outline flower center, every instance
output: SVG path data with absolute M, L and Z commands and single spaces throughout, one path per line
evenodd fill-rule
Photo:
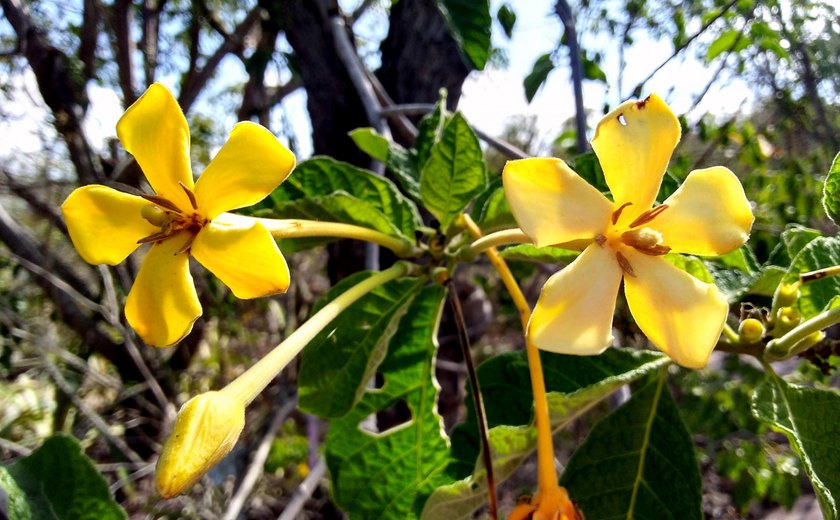
M 615 251 L 616 259 L 623 271 L 630 276 L 636 276 L 631 264 L 621 250 L 625 247 L 630 247 L 644 254 L 652 256 L 659 256 L 668 253 L 671 248 L 663 243 L 663 235 L 659 232 L 644 225 L 652 221 L 660 214 L 668 209 L 669 205 L 661 205 L 654 207 L 638 216 L 628 225 L 618 225 L 623 210 L 633 203 L 625 203 L 614 211 L 611 218 L 613 226 L 604 233 L 596 236 L 595 241 L 600 246 L 607 245 Z
M 197 212 L 197 206 L 195 197 L 191 190 L 181 183 L 182 187 L 189 198 L 193 211 L 187 213 L 166 198 L 156 195 L 141 194 L 140 196 L 151 203 L 141 208 L 141 216 L 154 226 L 159 227 L 160 231 L 140 239 L 137 243 L 159 243 L 184 231 L 189 232 L 191 236 L 183 247 L 175 255 L 189 250 L 191 245 L 197 234 L 210 221 Z

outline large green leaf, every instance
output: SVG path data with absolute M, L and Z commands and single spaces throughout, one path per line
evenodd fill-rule
M 448 444 L 437 408 L 438 387 L 434 377 L 435 337 L 445 291 L 440 286 L 429 286 L 418 292 L 413 292 L 406 313 L 401 317 L 396 331 L 390 340 L 387 356 L 378 369 L 385 382 L 381 388 L 367 390 L 352 410 L 342 418 L 331 421 L 326 444 L 326 457 L 332 477 L 332 492 L 335 502 L 353 518 L 416 518 L 418 513 L 418 498 L 428 495 L 437 486 L 447 482 L 443 472 L 448 462 Z M 410 421 L 373 435 L 361 429 L 360 423 L 373 414 L 391 409 L 399 403 L 406 405 L 411 415 Z
M 447 229 L 457 215 L 464 209 L 474 196 L 484 189 L 487 183 L 487 177 L 483 159 L 483 154 L 477 137 L 467 122 L 461 115 L 456 113 L 446 125 L 439 141 L 432 147 L 429 159 L 422 170 L 420 181 L 420 194 L 423 202 L 429 211 L 440 221 L 442 229 Z
M 703 518 L 701 480 L 691 437 L 668 390 L 665 371 L 660 371 L 659 377 L 634 393 L 630 400 L 594 426 L 587 439 L 576 451 L 570 460 L 561 481 L 587 518 L 646 518 L 687 520 Z
M 373 173 L 327 157 L 316 157 L 299 164 L 294 173 L 276 190 L 272 193 L 269 205 L 273 217 L 281 218 L 307 218 L 348 223 L 372 228 L 393 235 L 401 235 L 414 240 L 414 232 L 419 220 L 417 209 L 390 181 Z M 335 202 L 335 195 L 340 193 L 347 202 Z M 383 221 L 390 224 L 374 224 Z
M 812 240 L 805 245 L 793 260 L 785 277 L 786 283 L 792 283 L 799 279 L 799 274 L 840 264 L 840 238 L 834 237 L 820 237 Z M 829 304 L 840 292 L 840 277 L 828 277 L 801 285 L 801 296 L 798 303 L 800 312 L 804 318 L 812 317 L 826 308 Z
M 28 456 L 20 459 L 8 467 L 0 467 L 0 491 L 4 490 L 8 496 L 8 520 L 119 520 L 127 518 L 125 511 L 113 500 L 107 484 L 75 439 L 62 435 L 57 435 L 48 439 L 43 445 Z
M 840 223 L 840 152 L 835 157 L 825 181 L 823 193 L 823 205 L 826 212 L 831 219 L 836 223 Z
M 553 431 L 559 431 L 619 388 L 667 364 L 669 359 L 661 354 L 623 349 L 611 349 L 599 356 L 587 357 L 561 355 L 541 352 Z M 523 351 L 496 356 L 479 366 L 478 375 L 486 408 L 495 475 L 497 485 L 509 478 L 535 449 L 536 431 L 532 424 L 533 403 L 527 358 Z M 469 397 L 467 421 L 452 432 L 452 462 L 447 471 L 454 483 L 436 489 L 425 505 L 422 518 L 453 520 L 471 517 L 473 511 L 486 502 L 487 491 L 486 470 L 478 457 L 480 448 L 474 411 Z
M 840 519 L 840 445 L 836 442 L 840 435 L 840 393 L 834 390 L 810 388 L 788 384 L 773 373 L 765 382 L 757 389 L 753 399 L 753 414 L 760 420 L 768 423 L 784 432 L 799 455 L 816 492 L 823 514 L 827 520 Z
M 473 67 L 478 70 L 482 70 L 490 56 L 491 32 L 491 19 L 489 0 L 438 0 L 438 5 L 445 18 L 453 36 Z
M 477 224 L 486 232 L 496 229 L 517 227 L 517 224 L 512 214 L 503 189 L 501 177 L 497 177 L 491 181 L 487 188 L 480 194 L 476 198 L 472 210 L 472 215 Z
M 347 413 L 361 397 L 367 384 L 375 374 L 387 351 L 387 347 L 410 303 L 422 287 L 424 281 L 414 278 L 402 278 L 380 286 L 358 300 L 344 311 L 307 346 L 302 355 L 298 387 L 300 409 L 322 417 L 340 417 Z M 371 274 L 365 271 L 349 277 L 332 288 L 313 312 Z
M 580 255 L 580 251 L 572 250 L 551 246 L 547 246 L 539 248 L 531 244 L 520 244 L 504 248 L 501 252 L 501 256 L 508 260 L 523 260 L 541 263 L 562 264 L 567 264 L 571 262 Z

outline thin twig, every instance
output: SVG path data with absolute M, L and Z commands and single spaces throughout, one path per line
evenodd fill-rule
M 283 512 L 279 515 L 277 520 L 293 520 L 297 519 L 299 514 L 307 501 L 318 487 L 321 480 L 326 472 L 326 465 L 323 459 L 320 459 L 297 489 Z
M 688 38 L 678 47 L 674 51 L 671 56 L 666 59 L 658 66 L 644 79 L 638 83 L 630 97 L 637 96 L 646 83 L 681 52 L 688 47 L 689 44 L 703 33 L 737 3 L 737 0 L 730 0 L 717 14 L 701 27 L 698 31 Z
M 31 454 L 33 450 L 27 447 L 10 440 L 0 437 L 0 448 L 7 450 L 21 456 L 27 456 Z
M 144 464 L 137 470 L 109 486 L 109 489 L 112 494 L 114 493 L 129 483 L 136 481 L 154 472 L 156 464 L 152 463 L 150 464 Z
M 258 479 L 264 472 L 264 467 L 272 442 L 275 438 L 275 433 L 282 425 L 297 406 L 297 398 L 293 397 L 284 403 L 276 412 L 268 428 L 262 438 L 238 489 L 230 501 L 222 520 L 235 520 L 239 515 L 248 497 L 256 484 Z
M 458 297 L 454 282 L 449 287 L 450 301 L 453 309 L 458 336 L 469 378 L 482 447 L 482 454 L 487 475 L 488 493 L 488 515 L 493 520 L 497 519 L 497 501 L 495 483 L 492 461 L 492 454 L 489 440 L 488 427 L 483 401 L 475 368 L 470 349 L 470 342 L 459 297 Z
M 139 463 L 144 463 L 143 459 L 133 450 L 126 444 L 124 440 L 111 434 L 108 424 L 80 398 L 75 389 L 73 389 L 63 376 L 58 368 L 43 351 L 43 349 L 39 349 L 40 355 L 46 369 L 60 390 L 69 398 L 82 414 L 86 416 L 105 439 L 122 453 L 124 457 L 132 462 Z

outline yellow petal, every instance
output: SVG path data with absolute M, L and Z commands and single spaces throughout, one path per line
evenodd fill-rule
M 715 167 L 706 169 L 692 171 L 680 188 L 663 203 L 670 207 L 649 223 L 649 227 L 660 232 L 663 237 L 663 243 L 676 252 L 704 255 L 717 255 L 726 253 L 743 245 L 749 237 L 749 231 L 754 219 L 750 204 L 738 179 L 731 171 L 723 167 Z
M 591 144 L 599 160 L 616 205 L 633 203 L 622 211 L 621 218 L 623 223 L 632 222 L 638 215 L 651 208 L 654 202 L 673 150 L 680 138 L 681 130 L 677 119 L 662 99 L 654 94 L 643 101 L 629 101 L 622 104 L 603 118 L 597 128 Z
M 137 241 L 161 230 L 141 217 L 141 209 L 150 203 L 139 197 L 124 193 L 105 186 L 97 185 L 89 185 L 74 190 L 63 204 L 61 208 L 72 242 L 83 259 L 92 264 L 104 264 L 115 265 L 119 263 L 138 247 Z
M 607 228 L 612 210 L 611 203 L 596 189 L 570 169 L 562 160 L 550 158 L 533 158 L 507 162 L 503 172 L 504 191 L 512 212 L 521 229 L 540 247 L 581 239 L 592 239 Z
M 156 468 L 155 483 L 158 494 L 164 498 L 171 498 L 181 493 L 191 486 L 230 452 L 235 445 L 244 427 L 245 411 L 242 402 L 223 392 L 211 391 L 193 397 L 183 405 L 176 417 L 172 432 L 165 442 Z
M 720 336 L 728 310 L 728 304 L 723 294 L 712 284 L 705 283 L 674 266 L 662 258 L 650 256 L 625 248 L 624 253 L 636 276 L 625 276 L 625 292 L 630 310 L 638 325 L 652 343 L 679 364 L 689 368 L 704 368 Z
M 191 247 L 191 254 L 202 264 L 230 288 L 235 296 L 243 299 L 260 297 L 286 291 L 290 282 L 290 276 L 287 264 L 270 233 L 263 225 L 250 220 L 247 226 L 224 225 L 215 221 L 200 231 Z
M 202 313 L 189 268 L 188 256 L 186 252 L 176 253 L 182 249 L 191 235 L 183 231 L 178 235 L 151 246 L 143 262 L 140 270 L 126 300 L 125 312 L 128 322 L 147 344 L 159 347 L 171 346 L 185 337 L 191 330 L 194 323 Z
M 156 194 L 169 200 L 184 210 L 191 211 L 191 204 L 179 181 L 189 188 L 193 188 L 189 151 L 190 143 L 189 129 L 183 113 L 176 100 L 166 87 L 156 82 L 133 104 L 129 107 L 117 124 L 117 134 L 125 149 L 134 156 Z
M 528 336 L 539 349 L 566 354 L 591 355 L 599 354 L 612 343 L 612 320 L 622 272 L 610 248 L 592 244 L 568 266 L 551 277 L 544 285 L 528 326 Z
M 255 204 L 272 192 L 290 173 L 295 165 L 295 157 L 270 131 L 259 125 L 249 122 L 241 122 L 234 127 L 227 141 L 196 182 L 196 197 L 201 214 L 211 219 L 223 212 Z

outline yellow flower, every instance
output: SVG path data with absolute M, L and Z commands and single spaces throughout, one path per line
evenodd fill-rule
M 680 126 L 670 108 L 654 94 L 643 101 L 626 101 L 600 121 L 592 143 L 614 200 L 610 201 L 558 159 L 538 158 L 508 162 L 503 173 L 505 193 L 518 224 L 538 247 L 584 241 L 587 245 L 579 257 L 545 283 L 529 324 L 528 334 L 535 345 L 544 350 L 581 355 L 599 354 L 612 343 L 612 322 L 617 292 L 623 277 L 628 306 L 637 323 L 653 344 L 681 365 L 692 368 L 704 367 L 718 340 L 728 311 L 727 300 L 713 284 L 706 284 L 669 263 L 661 256 L 669 252 L 717 256 L 744 245 L 754 218 L 740 182 L 731 171 L 721 166 L 690 172 L 682 186 L 658 207 L 653 205 L 671 155 L 680 137 Z
M 126 301 L 125 311 L 128 322 L 149 345 L 168 346 L 176 343 L 189 333 L 202 311 L 189 269 L 188 256 L 192 256 L 224 282 L 238 298 L 253 298 L 286 291 L 290 279 L 287 265 L 269 231 L 253 219 L 226 212 L 258 203 L 287 177 L 295 165 L 294 155 L 282 145 L 270 131 L 254 123 L 242 122 L 234 127 L 227 141 L 197 181 L 193 181 L 189 155 L 190 137 L 186 119 L 172 94 L 160 84 L 154 84 L 126 112 L 117 124 L 117 134 L 125 149 L 134 156 L 155 194 L 136 196 L 101 185 L 90 185 L 75 190 L 61 207 L 72 241 L 80 254 L 88 263 L 117 265 L 142 243 L 152 243 Z

